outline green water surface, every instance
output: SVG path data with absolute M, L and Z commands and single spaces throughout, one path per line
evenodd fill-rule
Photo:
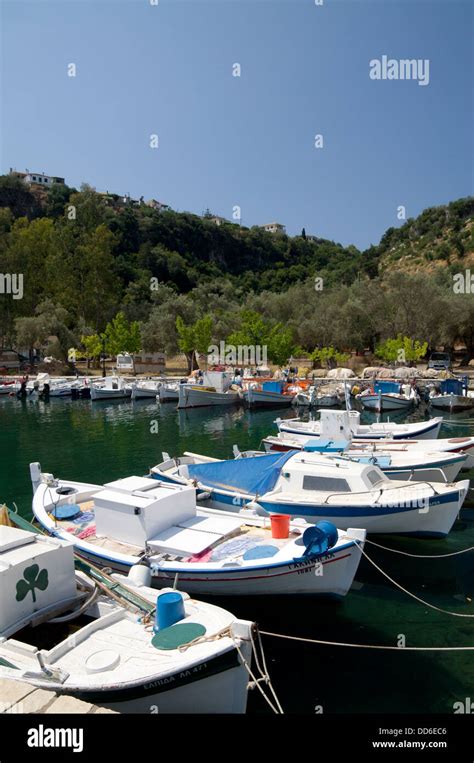
M 0 502 L 16 503 L 23 516 L 31 516 L 30 461 L 40 461 L 43 470 L 63 478 L 99 483 L 134 474 L 142 475 L 161 459 L 162 450 L 176 456 L 187 450 L 219 457 L 231 457 L 234 442 L 242 449 L 257 448 L 263 436 L 277 431 L 273 423 L 276 416 L 292 416 L 292 411 L 248 411 L 242 408 L 177 411 L 172 403 L 160 407 L 153 401 L 118 402 L 58 399 L 44 401 L 1 398 L 0 403 Z M 454 705 L 474 695 L 473 652 L 409 652 L 401 648 L 393 652 L 321 646 L 280 640 L 263 636 L 267 665 L 285 712 L 362 713 L 366 712 L 423 713 L 453 712 Z M 444 615 L 414 601 L 393 586 L 366 561 L 362 561 L 352 590 L 341 603 L 299 597 L 291 599 L 231 598 L 215 600 L 239 616 L 257 621 L 262 630 L 332 641 L 396 646 L 404 640 L 407 646 L 473 646 L 474 619 Z M 367 545 L 367 552 L 388 574 L 406 588 L 439 607 L 474 616 L 474 552 L 439 560 L 402 557 Z M 474 510 L 466 508 L 447 539 L 430 541 L 396 537 L 374 538 L 387 546 L 418 554 L 443 554 L 474 546 Z M 466 413 L 451 417 L 440 433 L 441 438 L 474 434 L 474 415 L 469 419 Z M 256 691 L 249 694 L 249 712 L 267 712 Z M 423 407 L 409 417 L 413 420 L 429 416 Z M 370 421 L 370 415 L 364 413 L 363 420 Z

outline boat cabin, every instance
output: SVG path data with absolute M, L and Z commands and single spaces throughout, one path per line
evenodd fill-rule
M 8 526 L 0 526 L 0 640 L 7 638 L 29 624 L 34 624 L 63 610 L 77 600 L 74 564 L 73 545 L 62 540 Z
M 315 454 L 303 452 L 294 455 L 284 466 L 281 471 L 280 477 L 275 487 L 276 491 L 302 494 L 310 497 L 310 493 L 362 493 L 380 488 L 387 482 L 387 478 L 379 468 L 371 464 L 365 465 L 342 459 L 328 459 Z

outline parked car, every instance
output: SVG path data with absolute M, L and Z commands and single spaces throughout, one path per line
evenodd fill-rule
M 428 368 L 439 370 L 447 370 L 451 369 L 452 365 L 450 354 L 446 352 L 433 352 L 430 356 L 428 363 Z

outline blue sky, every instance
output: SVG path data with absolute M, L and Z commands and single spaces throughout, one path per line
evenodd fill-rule
M 261 224 L 276 220 L 285 224 L 290 235 L 302 231 L 363 248 L 378 241 L 387 227 L 399 225 L 397 207 L 405 206 L 408 217 L 473 192 L 473 9 L 469 2 L 429 0 L 390 1 L 327 0 L 319 7 L 311 0 L 213 0 L 159 0 L 157 7 L 148 0 L 66 0 L 2 1 L 2 99 L 1 170 L 28 169 L 64 176 L 70 186 L 88 182 L 99 190 L 156 198 L 178 209 L 200 213 L 207 207 L 220 216 L 231 217 L 234 204 L 241 207 L 243 225 Z M 417 81 L 374 81 L 369 78 L 369 61 L 384 55 L 396 59 L 430 59 L 430 85 L 420 86 Z M 324 148 L 314 148 L 314 135 L 323 134 Z M 158 134 L 159 149 L 149 148 L 151 134 Z M 69 63 L 76 63 L 76 78 L 66 76 Z M 241 65 L 241 77 L 231 76 L 234 63 Z

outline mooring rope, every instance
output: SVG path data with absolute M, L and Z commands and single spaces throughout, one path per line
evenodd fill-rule
M 406 589 L 400 584 L 392 578 L 378 565 L 372 560 L 365 551 L 362 544 L 356 539 L 354 539 L 354 543 L 358 546 L 361 552 L 374 567 L 394 585 L 405 593 L 422 604 L 439 612 L 453 616 L 465 618 L 474 618 L 474 614 L 467 614 L 454 612 L 447 610 L 445 610 L 420 598 Z
M 334 646 L 374 650 L 386 650 L 402 652 L 405 651 L 474 651 L 474 646 L 446 647 L 417 647 L 381 645 L 363 644 L 358 644 L 346 642 L 337 642 L 293 636 L 260 630 L 261 635 L 266 636 L 295 641 L 309 643 L 326 646 Z
M 366 539 L 365 543 L 368 543 L 384 550 L 399 554 L 405 556 L 415 558 L 424 558 L 428 559 L 445 558 L 454 556 L 466 553 L 474 550 L 474 546 L 458 551 L 445 554 L 428 555 L 416 554 L 411 553 L 400 550 L 387 547 L 370 540 Z

